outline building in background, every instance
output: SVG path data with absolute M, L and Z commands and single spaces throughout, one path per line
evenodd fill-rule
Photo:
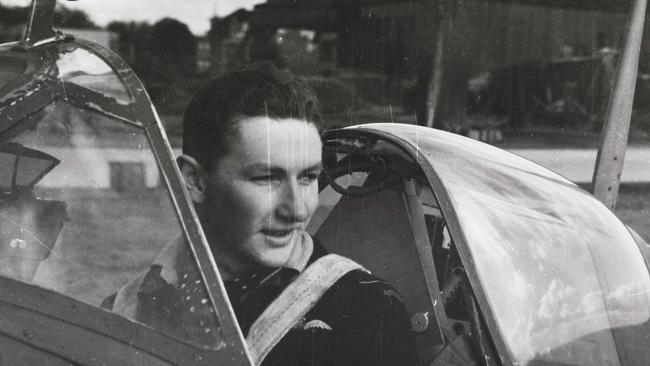
M 316 33 L 315 39 L 322 49 L 321 59 L 334 58 L 337 74 L 356 74 L 353 83 L 361 95 L 370 93 L 370 99 L 382 103 L 398 104 L 415 113 L 418 121 L 423 124 L 435 104 L 435 126 L 448 129 L 467 120 L 470 79 L 476 84 L 485 74 L 496 75 L 501 93 L 493 108 L 513 121 L 513 126 L 518 126 L 532 102 L 538 108 L 544 109 L 569 103 L 573 95 L 577 95 L 580 106 L 588 109 L 595 107 L 583 103 L 587 99 L 602 101 L 602 95 L 595 96 L 591 84 L 602 83 L 603 73 L 599 51 L 606 48 L 617 49 L 625 27 L 628 1 L 502 0 L 429 1 L 421 0 L 269 0 L 256 6 L 250 17 L 251 34 L 267 34 L 280 29 L 309 29 Z M 551 91 L 554 95 L 547 100 L 536 101 L 526 92 L 536 88 Z M 641 54 L 641 65 L 647 65 L 650 60 L 650 51 Z M 553 81 L 552 85 L 538 84 L 549 78 Z M 441 62 L 436 63 L 436 53 L 442 54 Z M 551 69 L 541 66 L 556 63 Z M 504 110 L 503 105 L 510 105 L 509 110 Z M 529 75 L 542 72 L 538 77 Z
M 220 74 L 232 67 L 244 62 L 243 45 L 248 33 L 249 25 L 250 11 L 240 9 L 223 18 L 217 17 L 211 18 L 211 27 L 207 35 L 208 42 L 210 47 L 211 71 L 216 74 Z

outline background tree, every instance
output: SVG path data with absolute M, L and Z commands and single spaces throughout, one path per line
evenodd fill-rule
M 4 26 L 21 24 L 25 22 L 27 18 L 28 14 L 28 7 L 7 7 L 1 4 L 0 5 L 0 24 Z
M 149 46 L 152 31 L 152 27 L 149 23 L 143 22 L 125 22 L 115 21 L 108 24 L 106 29 L 116 34 L 119 40 L 117 52 L 134 70 L 144 83 L 148 84 L 151 79 L 152 59 L 152 53 Z
M 22 38 L 29 11 L 29 7 L 8 7 L 0 4 L 0 42 L 16 41 Z M 95 23 L 91 21 L 89 16 L 84 12 L 80 10 L 72 10 L 65 7 L 66 6 L 58 5 L 55 11 L 54 20 L 54 25 L 60 27 L 73 28 L 96 29 L 100 28 Z
M 185 24 L 177 20 L 169 18 L 164 18 L 153 25 L 149 46 L 153 56 L 154 70 L 157 74 L 156 76 L 162 79 L 171 78 L 193 77 L 196 73 L 197 55 L 197 42 L 194 36 Z
M 55 11 L 54 20 L 54 25 L 57 26 L 69 28 L 92 29 L 97 29 L 99 28 L 90 18 L 84 11 L 78 10 L 73 10 L 66 7 L 62 5 L 58 5 Z
M 0 42 L 6 42 L 19 40 L 22 37 L 23 31 L 22 23 L 23 25 L 27 19 L 28 13 L 28 7 L 7 7 L 0 4 Z
M 251 27 L 246 36 L 246 40 L 244 46 L 245 61 L 249 62 L 270 61 L 279 67 L 286 67 L 286 59 L 283 57 L 278 48 L 277 37 L 277 29 L 268 27 Z
M 151 66 L 149 76 L 149 81 L 147 86 L 153 101 L 162 114 L 181 114 L 189 100 L 192 92 L 196 87 L 197 57 L 197 42 L 194 36 L 185 24 L 177 20 L 169 18 L 164 18 L 153 25 L 149 42 L 149 49 L 151 53 Z

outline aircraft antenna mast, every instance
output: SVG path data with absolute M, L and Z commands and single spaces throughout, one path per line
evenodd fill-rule
M 614 211 L 620 185 L 628 136 L 638 69 L 638 63 L 647 5 L 647 0 L 634 0 L 629 12 L 627 29 L 622 52 L 618 65 L 613 89 L 610 96 L 607 109 L 593 176 L 593 194 L 610 209 Z

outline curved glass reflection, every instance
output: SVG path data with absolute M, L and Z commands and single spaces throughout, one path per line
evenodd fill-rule
M 375 128 L 393 133 L 407 140 L 422 152 L 438 174 L 448 192 L 476 266 L 478 274 L 494 316 L 515 363 L 525 365 L 540 362 L 599 365 L 643 364 L 649 357 L 645 341 L 650 335 L 650 277 L 642 256 L 631 235 L 623 224 L 604 206 L 563 178 L 533 163 L 501 150 L 466 138 L 420 127 L 393 125 L 369 125 Z
M 78 85 L 90 90 L 100 93 L 105 96 L 109 97 L 122 104 L 127 104 L 131 102 L 131 98 L 125 86 L 111 67 L 96 55 L 82 48 L 76 48 L 70 51 L 61 51 L 56 62 L 59 72 L 59 76 L 62 81 Z
M 92 51 L 87 50 L 74 43 L 63 43 L 30 50 L 16 50 L 6 51 L 0 58 L 0 131 L 33 112 L 61 97 L 100 111 L 132 119 L 132 115 L 127 115 L 134 100 L 132 93 L 119 75 L 100 57 Z
M 0 133 L 0 275 L 45 288 L 143 324 L 201 348 L 215 349 L 222 343 L 220 328 L 198 268 L 184 239 L 183 230 L 167 190 L 162 182 L 156 159 L 143 129 L 58 100 L 26 120 L 22 120 L 9 134 Z M 143 315 L 173 308 L 164 321 L 155 322 Z M 133 298 L 140 300 L 137 308 L 129 307 Z M 158 287 L 145 287 L 143 277 Z M 191 286 L 184 285 L 191 280 Z

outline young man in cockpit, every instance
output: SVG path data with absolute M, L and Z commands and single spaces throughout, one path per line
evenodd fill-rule
M 318 177 L 322 169 L 319 108 L 316 96 L 306 83 L 266 63 L 231 72 L 210 82 L 190 103 L 184 117 L 183 154 L 178 160 L 181 171 L 222 277 L 241 329 L 255 355 L 254 342 L 266 343 L 268 350 L 257 353 L 265 365 L 407 365 L 415 363 L 415 351 L 404 306 L 392 287 L 347 259 L 327 255 L 327 251 L 304 230 L 318 204 Z M 130 302 L 132 317 L 156 327 L 181 326 L 188 317 L 180 313 L 172 319 L 178 305 L 167 311 L 161 297 L 186 300 L 193 313 L 198 313 L 201 303 L 190 299 L 191 278 L 181 269 L 178 251 L 166 249 L 165 259 L 157 261 L 157 276 L 150 272 L 137 282 L 138 294 L 144 288 L 157 295 L 154 300 Z M 297 312 L 285 330 L 268 330 L 275 320 L 271 315 L 284 313 Z M 129 304 L 128 295 L 121 290 L 115 305 Z M 179 291 L 180 296 L 163 295 L 156 290 Z M 178 279 L 175 284 L 165 280 L 165 275 Z M 269 343 L 264 337 L 277 339 Z M 162 318 L 150 314 L 165 314 Z

